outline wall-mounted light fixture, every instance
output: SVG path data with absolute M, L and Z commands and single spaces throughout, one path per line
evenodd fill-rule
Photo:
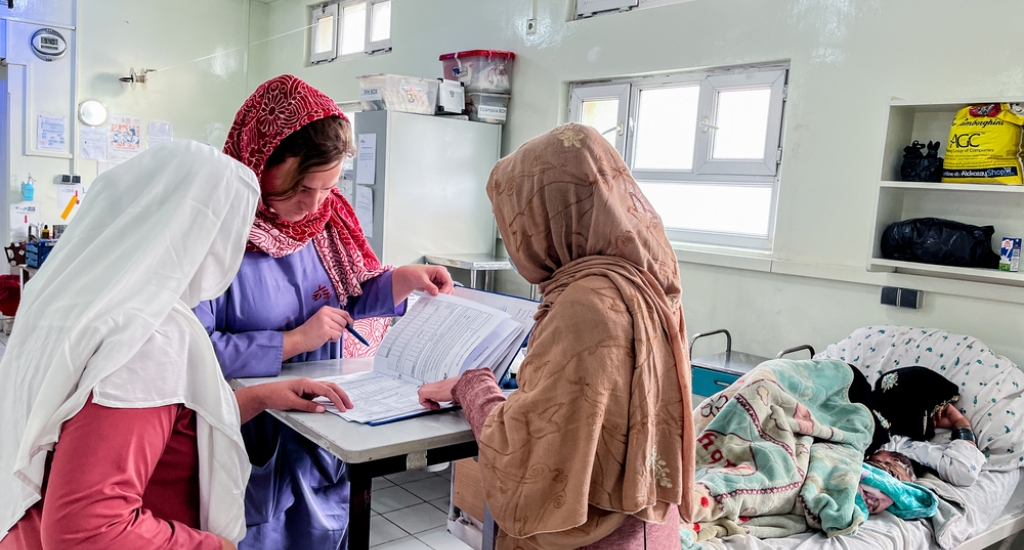
M 141 68 L 139 72 L 137 72 L 131 67 L 129 76 L 119 77 L 120 82 L 130 83 L 133 89 L 136 83 L 144 85 L 147 83 L 148 77 L 147 78 L 148 73 L 156 72 L 157 70 Z
M 86 100 L 79 104 L 78 114 L 79 120 L 84 124 L 90 126 L 100 126 L 106 122 L 108 114 L 106 107 L 100 102 L 93 100 Z

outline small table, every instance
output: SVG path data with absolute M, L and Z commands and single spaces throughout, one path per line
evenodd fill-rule
M 488 254 L 454 254 L 450 255 L 444 254 L 433 254 L 424 256 L 426 264 L 438 265 L 470 271 L 470 284 L 471 288 L 477 288 L 477 273 L 482 271 L 484 275 L 484 290 L 493 290 L 493 272 L 512 269 L 511 263 L 506 259 L 500 259 Z
M 477 443 L 463 414 L 461 410 L 404 420 L 379 426 L 370 426 L 347 421 L 331 413 L 320 413 L 269 411 L 274 417 L 311 441 L 347 463 L 351 495 L 349 518 L 349 550 L 364 550 L 369 549 L 372 478 L 470 457 L 477 456 Z M 272 377 L 235 379 L 230 382 L 232 389 L 238 389 L 289 378 L 319 378 L 372 370 L 373 357 L 285 364 L 279 377 Z

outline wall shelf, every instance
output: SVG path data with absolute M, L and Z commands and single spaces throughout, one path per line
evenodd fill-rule
M 1024 193 L 1024 185 L 980 184 L 962 184 L 919 182 L 887 181 L 881 181 L 880 188 L 925 190 L 932 191 L 956 191 L 978 193 Z
M 885 259 L 881 253 L 881 238 L 887 227 L 896 222 L 927 217 L 946 219 L 979 226 L 994 226 L 992 249 L 998 253 L 1002 237 L 1024 237 L 1024 186 L 991 184 L 957 184 L 898 181 L 903 149 L 913 141 L 946 143 L 954 115 L 959 108 L 975 103 L 993 103 L 999 100 L 977 101 L 948 101 L 917 104 L 902 100 L 894 100 L 890 106 L 877 193 L 875 216 L 866 268 L 870 272 L 886 272 L 1024 287 L 1024 274 L 985 269 L 951 267 Z M 947 156 L 944 147 L 939 156 Z M 1014 102 L 1003 98 L 1002 102 Z
M 964 280 L 1024 287 L 1024 272 L 1009 272 L 991 269 L 954 267 L 893 260 L 874 258 L 869 261 L 869 271 L 889 271 L 893 272 Z

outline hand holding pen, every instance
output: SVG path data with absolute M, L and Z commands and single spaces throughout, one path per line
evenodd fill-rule
M 341 339 L 343 331 L 347 331 L 354 335 L 363 345 L 368 345 L 367 341 L 351 327 L 353 320 L 349 313 L 343 310 L 329 306 L 323 306 L 301 326 L 293 330 L 284 332 L 284 338 L 282 360 L 286 360 L 299 354 L 313 351 L 318 349 L 328 342 L 336 342 Z

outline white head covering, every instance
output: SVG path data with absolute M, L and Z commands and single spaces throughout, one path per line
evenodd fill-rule
M 154 148 L 101 175 L 90 188 L 89 196 L 40 271 L 26 287 L 8 346 L 0 365 L 0 525 L 0 540 L 40 497 L 46 457 L 58 439 L 62 424 L 81 410 L 91 392 L 99 403 L 115 407 L 147 407 L 181 402 L 197 413 L 202 528 L 236 542 L 245 535 L 243 491 L 250 470 L 240 433 L 238 406 L 223 377 L 207 334 L 191 311 L 200 301 L 215 298 L 226 290 L 240 265 L 259 196 L 258 182 L 248 168 L 210 147 L 192 142 L 174 142 Z M 151 363 L 163 353 L 169 360 Z

